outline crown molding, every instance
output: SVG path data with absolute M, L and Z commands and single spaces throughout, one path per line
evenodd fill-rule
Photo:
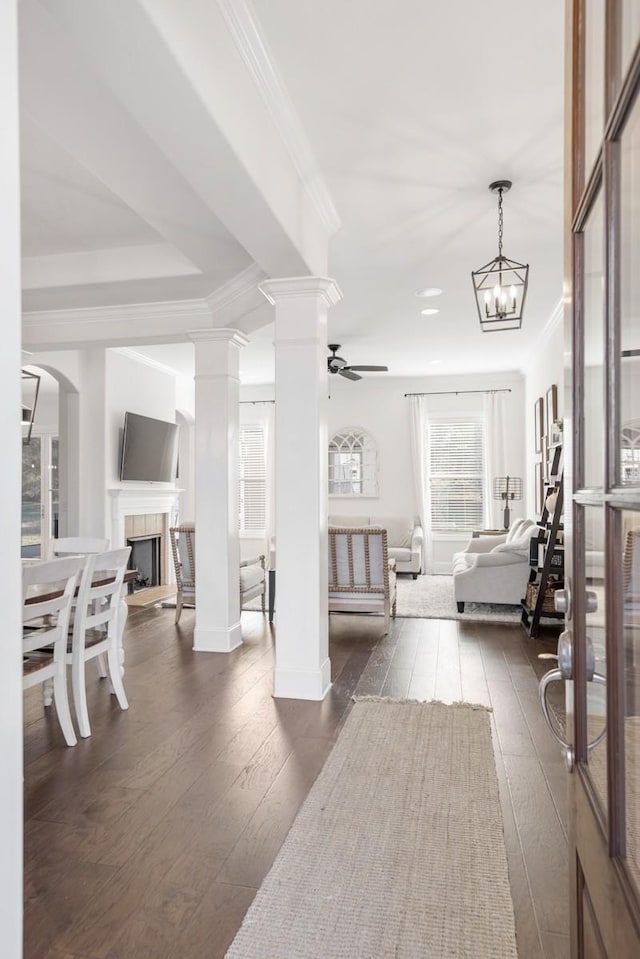
M 263 270 L 256 263 L 252 263 L 245 269 L 208 295 L 205 300 L 212 314 L 219 313 L 232 308 L 233 304 L 248 294 L 255 293 L 266 276 Z
M 558 327 L 564 320 L 565 303 L 565 299 L 562 295 L 556 304 L 542 330 L 539 338 L 540 342 L 544 342 L 550 338 Z
M 330 238 L 342 224 L 303 127 L 257 20 L 255 13 L 247 0 L 216 0 L 242 59 L 252 77 L 267 108 L 298 175 Z
M 158 372 L 164 373 L 174 377 L 178 377 L 183 375 L 176 369 L 168 365 L 155 360 L 143 354 L 132 348 L 124 347 L 114 347 L 113 351 L 143 365 L 153 369 Z
M 23 313 L 23 326 L 27 328 L 45 323 L 53 325 L 75 325 L 79 323 L 85 323 L 90 325 L 101 324 L 127 319 L 133 322 L 147 320 L 151 321 L 190 317 L 195 318 L 212 316 L 206 300 L 200 299 L 117 305 L 113 306 L 51 310 L 47 311 L 32 311 Z

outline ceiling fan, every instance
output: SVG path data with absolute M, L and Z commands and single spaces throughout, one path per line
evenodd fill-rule
M 354 381 L 362 379 L 358 372 L 388 372 L 388 366 L 370 365 L 348 365 L 346 361 L 341 357 L 337 355 L 337 351 L 341 348 L 338 344 L 329 344 L 328 347 L 332 354 L 327 360 L 329 373 L 338 374 Z

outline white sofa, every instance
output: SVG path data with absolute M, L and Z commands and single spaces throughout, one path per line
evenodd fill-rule
M 464 550 L 455 554 L 453 560 L 454 597 L 459 612 L 463 612 L 465 602 L 519 605 L 525 594 L 530 572 L 529 557 L 530 539 L 538 534 L 539 528 L 531 519 L 516 519 L 506 535 L 480 537 L 470 540 Z
M 343 516 L 329 515 L 328 520 L 329 527 L 379 527 L 387 530 L 388 552 L 388 558 L 396 560 L 396 573 L 411 573 L 415 580 L 422 569 L 423 539 L 423 531 L 418 519 L 398 516 Z

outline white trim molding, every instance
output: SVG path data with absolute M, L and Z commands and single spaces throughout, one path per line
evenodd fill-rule
M 302 124 L 271 53 L 255 13 L 247 0 L 217 0 L 219 8 L 227 24 L 234 42 L 267 108 L 298 175 L 330 237 L 338 231 L 342 224 L 326 183 L 323 178 Z
M 338 303 L 342 298 L 342 293 L 337 283 L 331 278 L 312 276 L 303 276 L 299 277 L 279 278 L 267 280 L 259 285 L 259 290 L 273 306 L 281 298 L 320 295 L 324 301 L 326 306 L 330 307 Z

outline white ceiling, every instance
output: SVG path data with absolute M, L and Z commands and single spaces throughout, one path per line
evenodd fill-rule
M 308 138 L 343 224 L 330 243 L 330 271 L 345 295 L 329 316 L 329 340 L 343 344 L 342 354 L 352 363 L 386 363 L 394 376 L 433 373 L 432 360 L 438 360 L 437 373 L 522 369 L 535 341 L 562 293 L 563 69 L 563 5 L 551 0 L 530 4 L 426 0 L 348 0 L 252 0 L 265 41 Z M 39 102 L 59 82 L 32 35 L 44 24 L 38 0 L 22 0 L 23 44 L 23 253 L 30 259 L 25 304 L 27 310 L 201 297 L 244 268 L 250 257 L 217 222 L 212 269 L 187 268 L 170 233 L 128 194 L 125 200 L 106 173 L 87 161 L 90 152 L 49 121 Z M 497 254 L 496 200 L 486 187 L 497 178 L 512 178 L 515 187 L 505 198 L 505 254 L 530 264 L 530 284 L 523 331 L 488 335 L 480 333 L 469 274 Z M 47 34 L 47 46 L 64 47 L 66 75 L 73 68 L 92 95 L 92 109 L 110 117 L 113 95 L 66 37 Z M 242 382 L 270 382 L 273 378 L 273 329 L 267 327 L 241 354 Z M 56 278 L 83 261 L 43 261 L 108 250 L 111 254 L 87 269 L 88 282 L 39 281 L 53 262 Z M 192 369 L 192 349 L 171 347 L 135 348 L 189 376 Z M 131 148 L 128 161 L 134 165 L 137 140 L 121 120 L 120 143 Z M 443 295 L 428 301 L 417 299 L 414 291 L 425 286 L 441 286 Z M 155 252 L 173 267 L 155 271 L 148 266 Z M 119 249 L 130 273 L 117 272 L 114 256 Z M 424 306 L 437 306 L 441 311 L 431 318 L 419 315 Z

